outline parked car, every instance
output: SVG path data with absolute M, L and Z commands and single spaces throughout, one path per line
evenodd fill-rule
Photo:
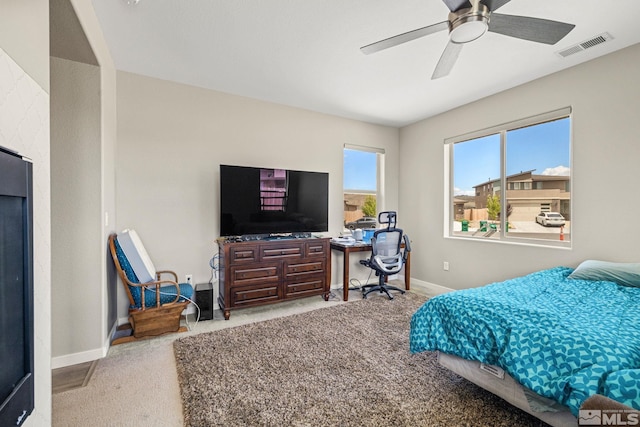
M 536 222 L 544 226 L 561 226 L 565 225 L 565 219 L 560 213 L 554 212 L 540 212 L 536 218 Z
M 351 230 L 360 229 L 372 228 L 376 228 L 377 224 L 376 218 L 372 217 L 363 217 L 355 221 L 351 222 L 345 224 L 345 227 Z

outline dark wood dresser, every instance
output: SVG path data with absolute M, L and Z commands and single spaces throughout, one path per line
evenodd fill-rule
M 329 244 L 330 238 L 293 238 L 295 239 L 261 240 L 230 242 L 224 239 L 218 239 L 220 268 L 218 304 L 227 321 L 230 316 L 230 310 L 246 307 L 255 306 L 315 295 L 322 295 L 326 301 L 329 297 L 331 277 L 331 262 Z

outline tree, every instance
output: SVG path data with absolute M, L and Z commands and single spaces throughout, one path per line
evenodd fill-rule
M 377 209 L 376 202 L 376 198 L 370 195 L 368 195 L 365 199 L 365 200 L 362 207 L 362 211 L 365 217 L 366 216 L 371 217 L 375 217 L 376 215 Z
M 487 196 L 487 210 L 488 216 L 490 220 L 496 220 L 499 218 L 501 209 L 499 194 L 497 194 Z

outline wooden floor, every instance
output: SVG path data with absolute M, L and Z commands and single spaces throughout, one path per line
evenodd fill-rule
M 77 388 L 86 386 L 96 366 L 98 361 L 93 361 L 71 366 L 55 369 L 52 372 L 52 393 L 57 393 L 66 391 Z

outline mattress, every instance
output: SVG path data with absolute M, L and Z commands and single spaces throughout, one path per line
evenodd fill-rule
M 411 318 L 410 344 L 412 352 L 427 351 L 439 351 L 501 368 L 522 385 L 538 394 L 568 407 L 575 416 L 581 404 L 591 395 L 602 394 L 640 410 L 640 320 L 640 288 L 618 285 L 612 282 L 569 279 L 571 268 L 558 267 L 478 288 L 452 292 L 430 299 Z
M 578 421 L 567 408 L 541 396 L 524 387 L 512 378 L 508 373 L 496 366 L 482 364 L 476 361 L 471 361 L 449 354 L 438 352 L 438 362 L 444 367 L 505 400 L 512 405 L 532 415 L 554 427 L 577 427 Z
M 135 230 L 126 229 L 117 235 L 117 239 L 120 246 L 136 275 L 140 283 L 148 283 L 156 280 L 156 270 L 141 240 Z

